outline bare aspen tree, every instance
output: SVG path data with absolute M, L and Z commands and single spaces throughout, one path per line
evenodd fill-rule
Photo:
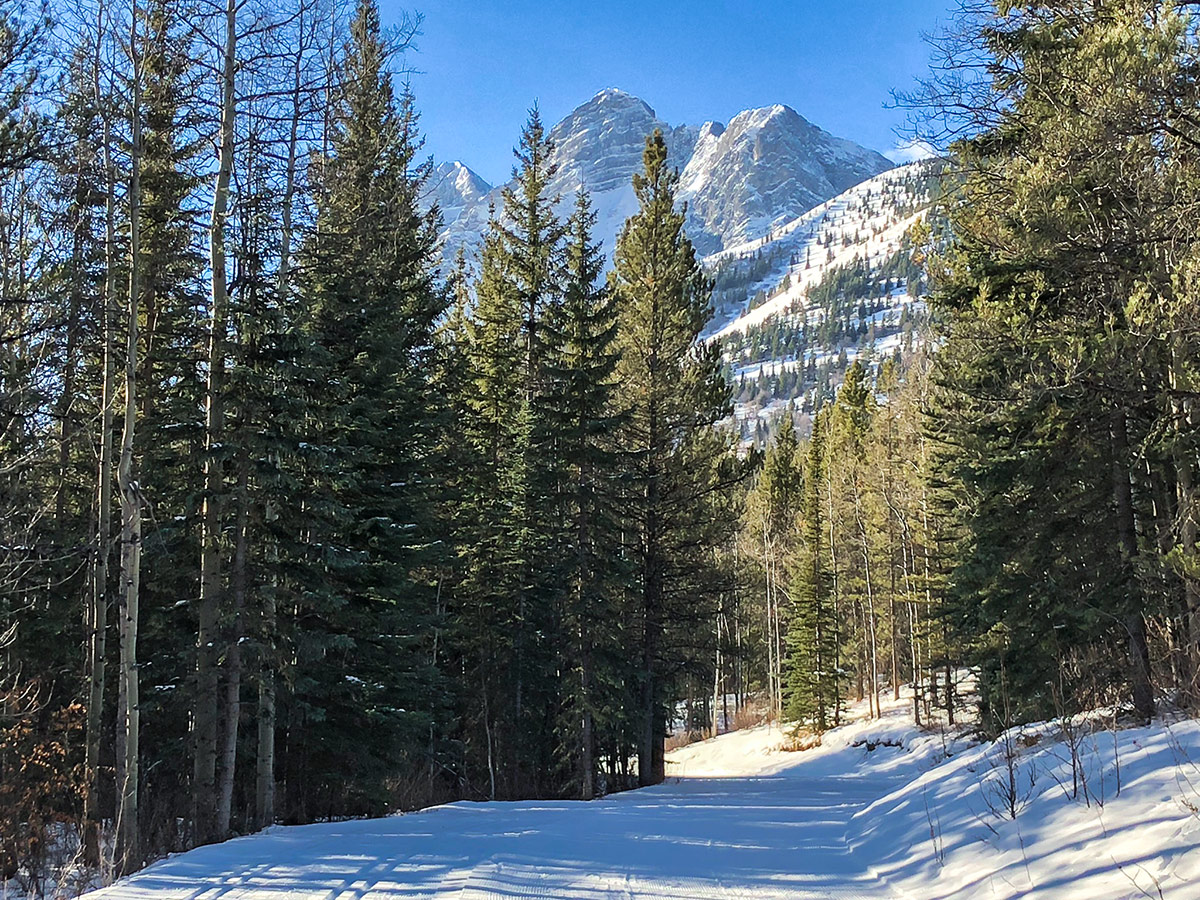
M 134 472 L 135 429 L 137 420 L 137 391 L 139 311 L 141 257 L 140 237 L 141 165 L 141 95 L 142 61 L 138 41 L 138 4 L 135 0 L 132 11 L 129 49 L 132 66 L 132 79 L 129 109 L 131 128 L 130 161 L 130 181 L 128 194 L 130 246 L 125 373 L 125 405 L 121 452 L 118 471 L 122 523 L 121 534 L 122 606 L 120 616 L 120 659 L 122 694 L 123 767 L 119 785 L 120 799 L 117 820 L 117 851 L 118 871 L 123 874 L 135 870 L 140 863 L 139 829 L 139 688 L 137 652 L 142 530 L 141 514 L 142 494 Z
M 279 255 L 276 283 L 277 300 L 281 307 L 287 304 L 293 287 L 292 260 L 295 237 L 295 208 L 300 187 L 299 170 L 305 131 L 316 114 L 324 118 L 326 105 L 319 102 L 328 92 L 328 80 L 336 67 L 321 60 L 319 0 L 300 0 L 286 34 L 289 38 L 286 51 L 280 54 L 286 72 L 287 88 L 278 99 L 284 125 L 282 188 L 280 200 Z M 275 635 L 277 626 L 278 544 L 268 537 L 266 551 L 272 582 L 261 593 L 259 602 L 260 636 L 257 683 L 254 817 L 257 828 L 265 828 L 275 822 L 275 792 L 276 670 L 279 663 Z M 263 514 L 269 521 L 278 513 L 270 506 Z
M 221 539 L 224 484 L 223 448 L 224 432 L 224 377 L 229 310 L 226 232 L 229 209 L 229 182 L 233 174 L 234 122 L 238 106 L 234 69 L 238 63 L 238 0 L 227 0 L 224 15 L 224 38 L 221 59 L 221 121 L 217 145 L 217 165 L 209 230 L 209 263 L 212 279 L 209 339 L 209 378 L 204 420 L 204 499 L 202 538 L 200 542 L 200 614 L 197 641 L 198 688 L 196 714 L 196 764 L 193 789 L 197 794 L 197 841 L 220 840 L 227 837 L 229 825 L 229 806 L 220 802 L 227 791 L 214 792 L 217 746 L 217 633 L 221 610 Z M 230 798 L 236 753 L 227 760 Z M 202 801 L 198 798 L 205 786 L 209 788 Z
M 243 451 L 238 459 L 238 479 L 235 498 L 236 508 L 234 536 L 234 550 L 231 573 L 232 625 L 226 653 L 224 692 L 225 723 L 221 736 L 217 788 L 216 833 L 222 840 L 231 833 L 232 807 L 241 706 L 240 695 L 242 671 L 241 648 L 242 619 L 247 596 L 248 532 L 249 499 L 248 494 L 249 462 Z
M 193 772 L 194 829 L 196 842 L 204 843 L 226 836 L 218 830 L 215 788 L 218 712 L 218 637 L 222 592 L 221 538 L 224 483 L 223 449 L 224 429 L 224 383 L 229 296 L 228 292 L 226 234 L 234 150 L 234 132 L 236 111 L 235 68 L 237 61 L 237 0 L 227 0 L 224 17 L 224 36 L 220 67 L 220 110 L 217 164 L 209 231 L 209 261 L 211 273 L 210 322 L 205 418 L 204 501 L 203 499 L 197 641 L 197 690 L 194 714 L 195 754 Z
M 99 773 L 106 666 L 109 572 L 111 553 L 112 529 L 116 338 L 117 322 L 116 174 L 112 151 L 112 118 L 110 101 L 101 85 L 102 54 L 106 8 L 102 2 L 96 11 L 98 19 L 93 67 L 93 96 L 102 117 L 102 159 L 105 182 L 105 228 L 103 310 L 103 364 L 97 494 L 96 536 L 88 620 L 88 667 L 89 683 L 86 734 L 85 769 L 87 779 L 84 818 L 84 858 L 92 866 L 100 863 L 99 826 Z

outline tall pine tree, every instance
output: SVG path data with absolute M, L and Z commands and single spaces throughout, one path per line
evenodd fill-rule
M 432 712 L 440 705 L 442 686 L 427 645 L 436 611 L 434 586 L 427 576 L 436 560 L 435 491 L 439 474 L 430 468 L 438 401 L 431 388 L 435 325 L 447 304 L 435 281 L 437 214 L 423 212 L 419 201 L 430 167 L 416 159 L 421 146 L 411 94 L 395 98 L 375 0 L 360 0 L 351 27 L 351 40 L 334 109 L 331 154 L 324 164 L 315 231 L 303 248 L 301 299 L 306 307 L 307 401 L 303 473 L 306 555 L 301 562 L 292 696 L 288 709 L 285 779 L 294 802 L 303 780 L 318 779 L 344 811 L 375 811 L 385 807 L 384 781 L 422 764 Z M 291 816 L 308 817 L 316 811 L 292 806 Z
M 795 466 L 803 466 L 803 486 L 799 504 L 803 542 L 792 570 L 792 600 L 788 623 L 784 714 L 790 721 L 811 722 L 819 735 L 827 729 L 835 717 L 840 701 L 840 687 L 837 666 L 838 624 L 833 612 L 830 575 L 826 561 L 826 523 L 824 514 L 826 479 L 826 437 L 830 407 L 826 408 L 813 419 L 813 428 L 803 464 L 797 455 Z
M 674 681 L 693 660 L 698 623 L 712 623 L 721 576 L 716 571 L 716 548 L 724 541 L 731 525 L 725 488 L 737 475 L 729 461 L 730 437 L 713 426 L 731 412 L 729 387 L 724 378 L 717 343 L 700 343 L 699 337 L 711 317 L 711 282 L 700 267 L 692 244 L 684 232 L 684 215 L 675 207 L 679 173 L 668 166 L 668 151 L 661 131 L 646 140 L 643 171 L 632 179 L 639 206 L 618 237 L 610 283 L 619 307 L 620 376 L 630 410 L 622 441 L 631 456 L 630 494 L 625 502 L 636 585 L 629 613 L 635 638 L 638 735 L 638 774 L 642 785 L 660 782 L 665 775 L 664 740 Z
M 615 710 L 622 708 L 622 686 L 615 666 L 623 648 L 619 609 L 628 574 L 623 565 L 617 486 L 623 471 L 623 456 L 614 439 L 622 420 L 616 370 L 617 309 L 614 296 L 601 282 L 605 258 L 592 236 L 596 218 L 586 193 L 580 190 L 568 228 L 563 299 L 546 321 L 550 350 L 546 364 L 548 387 L 546 423 L 553 434 L 555 459 L 554 508 L 555 577 L 560 587 L 557 616 L 563 682 L 558 745 L 577 795 L 589 800 L 595 793 L 597 730 L 612 731 Z

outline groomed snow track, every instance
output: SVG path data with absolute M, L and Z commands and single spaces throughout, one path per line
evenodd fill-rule
M 831 773 L 789 769 L 759 777 L 673 778 L 661 786 L 617 795 L 595 802 L 456 803 L 418 813 L 382 819 L 273 829 L 268 833 L 201 848 L 158 863 L 132 878 L 91 896 L 129 900 L 394 900 L 405 898 L 604 900 L 721 898 L 849 900 L 892 896 L 847 849 L 846 830 L 853 814 L 902 782 L 903 774 Z
M 1200 891 L 1200 721 L 1182 718 L 1112 731 L 1101 713 L 1075 722 L 1081 739 L 1073 757 L 1057 722 L 1025 726 L 997 742 L 976 743 L 967 734 L 913 729 L 908 698 L 885 704 L 882 720 L 869 720 L 864 705 L 853 707 L 817 750 L 782 753 L 780 730 L 752 727 L 670 753 L 667 784 L 590 802 L 454 803 L 407 816 L 283 828 L 182 853 L 95 894 L 93 900 L 405 900 L 413 898 L 599 900 L 981 900 L 1196 900 Z M 997 802 L 1011 776 L 1020 787 L 1020 813 L 1014 821 Z

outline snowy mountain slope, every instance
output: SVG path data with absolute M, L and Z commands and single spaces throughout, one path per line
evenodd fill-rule
M 802 414 L 813 408 L 815 392 L 830 397 L 846 366 L 863 353 L 877 358 L 914 346 L 924 314 L 923 275 L 912 260 L 909 232 L 916 223 L 925 220 L 940 189 L 941 162 L 925 161 L 899 167 L 867 180 L 802 215 L 771 230 L 765 237 L 731 247 L 704 259 L 715 278 L 714 315 L 708 337 L 721 343 L 734 385 L 737 419 L 743 441 L 762 443 L 787 402 L 795 400 Z
M 807 290 L 821 281 L 831 269 L 848 264 L 858 257 L 876 266 L 900 250 L 906 232 L 924 216 L 930 202 L 927 181 L 933 164 L 921 161 L 898 167 L 854 186 L 808 212 L 770 231 L 766 237 L 737 244 L 704 259 L 710 269 L 766 255 L 779 261 L 750 289 L 768 291 L 769 299 L 751 309 L 732 310 L 723 320 L 714 321 L 713 337 L 722 338 L 795 311 L 794 307 L 803 306 Z
M 885 706 L 882 720 L 869 720 L 862 704 L 813 751 L 784 752 L 782 731 L 761 725 L 669 753 L 667 784 L 592 801 L 463 802 L 390 818 L 282 828 L 180 854 L 89 897 L 128 900 L 222 900 L 445 898 L 553 897 L 557 900 L 727 898 L 747 900 L 886 898 L 897 900 L 1124 900 L 1135 897 L 1195 900 L 1200 856 L 1200 722 L 1189 720 L 1111 732 L 1100 719 L 1075 720 L 1077 776 L 1088 788 L 1072 798 L 1071 752 L 1059 724 L 1025 727 L 994 743 L 975 744 L 960 734 L 916 730 L 908 720 L 911 696 Z M 1019 795 L 1016 819 L 1008 817 L 1003 795 L 1011 759 Z
M 848 186 L 892 166 L 883 156 L 823 132 L 786 107 L 778 106 L 738 114 L 728 128 L 712 121 L 703 126 L 673 126 L 661 120 L 646 102 L 618 89 L 606 89 L 574 110 L 549 131 L 556 148 L 551 161 L 559 168 L 549 190 L 562 198 L 562 211 L 567 213 L 580 186 L 590 191 L 598 217 L 596 234 L 610 254 L 621 225 L 638 208 L 631 184 L 632 175 L 640 170 L 645 137 L 661 128 L 667 141 L 671 164 L 683 172 L 681 198 L 689 201 L 688 233 L 702 252 L 712 252 L 733 243 L 764 235 L 774 225 L 791 219 Z M 499 208 L 501 188 L 494 188 L 446 219 L 443 250 L 449 259 L 461 246 L 471 251 L 481 245 L 490 203 Z

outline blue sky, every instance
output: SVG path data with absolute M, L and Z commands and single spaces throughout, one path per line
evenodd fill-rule
M 502 0 L 380 0 L 384 23 L 396 20 L 405 8 L 425 16 L 421 35 L 406 62 L 419 71 L 411 77 L 430 151 L 438 162 L 459 158 L 493 184 L 509 177 L 512 150 L 527 109 L 536 101 L 550 124 L 605 87 L 619 87 L 640 97 L 671 125 L 717 120 L 726 122 L 741 109 L 783 102 L 828 131 L 886 153 L 901 142 L 894 130 L 904 124 L 904 112 L 885 108 L 893 88 L 907 89 L 928 67 L 929 51 L 921 36 L 947 20 L 954 0 L 694 0 Z

